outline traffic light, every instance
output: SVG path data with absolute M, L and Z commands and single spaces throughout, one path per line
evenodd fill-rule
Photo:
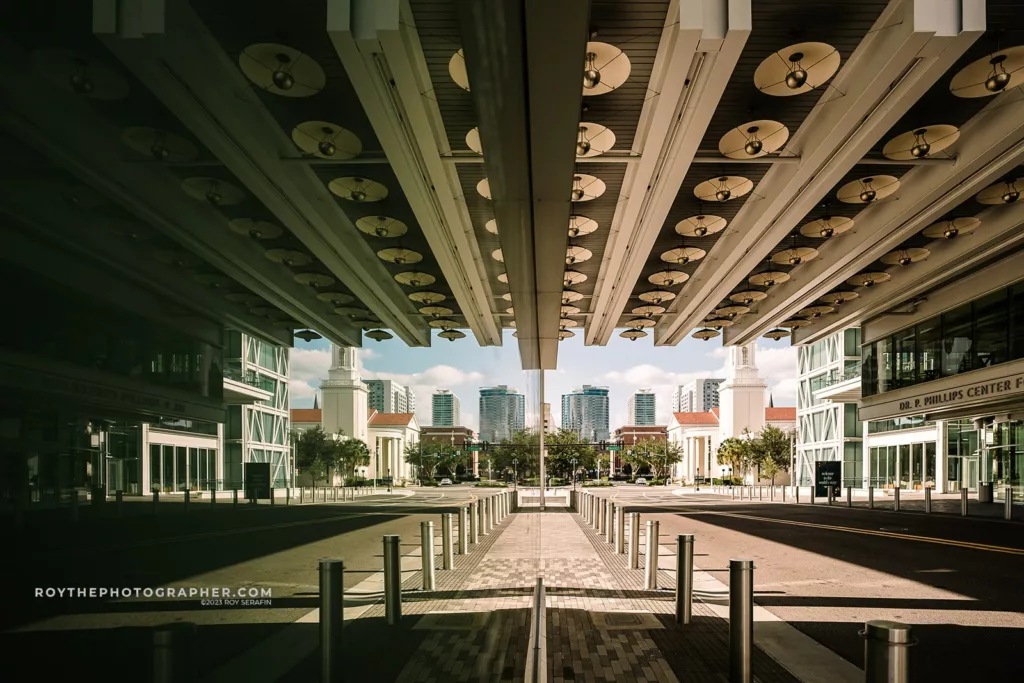
M 482 450 L 485 452 L 489 450 L 489 442 L 484 441 L 482 444 Z

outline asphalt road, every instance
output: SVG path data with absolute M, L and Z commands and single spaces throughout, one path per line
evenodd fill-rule
M 919 644 L 912 649 L 912 681 L 1020 680 L 1024 673 L 1024 660 L 1014 654 L 1024 643 L 1024 523 L 835 507 L 733 501 L 727 497 L 689 490 L 682 497 L 660 488 L 616 487 L 610 495 L 641 513 L 641 521 L 654 518 L 660 522 L 660 543 L 674 548 L 677 533 L 695 533 L 695 564 L 727 584 L 730 558 L 755 560 L 755 602 L 859 666 L 863 665 L 863 643 L 857 633 L 868 619 L 889 619 L 913 625 Z M 673 556 L 659 558 L 662 564 L 674 564 Z
M 361 497 L 352 502 L 282 506 L 193 505 L 186 516 L 181 506 L 165 505 L 159 515 L 127 514 L 124 519 L 86 518 L 75 529 L 46 520 L 29 521 L 23 533 L 2 540 L 17 562 L 4 562 L 0 569 L 8 599 L 0 615 L 0 644 L 6 661 L 0 680 L 57 680 L 66 675 L 92 680 L 121 671 L 149 670 L 151 627 L 172 622 L 192 622 L 199 626 L 200 651 L 196 654 L 207 670 L 243 652 L 318 606 L 318 559 L 327 557 L 345 560 L 345 587 L 350 588 L 382 568 L 382 535 L 399 533 L 404 554 L 419 546 L 420 521 L 434 520 L 436 534 L 440 535 L 440 513 L 453 510 L 475 497 L 491 496 L 496 490 L 455 486 L 440 488 L 396 490 L 394 494 Z M 132 598 L 127 600 L 36 598 L 36 587 L 109 587 L 240 588 L 270 589 L 270 604 L 204 605 L 200 597 Z

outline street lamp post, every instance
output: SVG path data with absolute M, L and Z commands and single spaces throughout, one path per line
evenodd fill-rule
M 514 477 L 514 490 L 517 490 L 517 482 L 518 478 L 517 471 L 518 459 L 513 457 Z
M 577 474 L 576 469 L 576 465 L 578 462 L 578 458 L 571 458 L 570 462 L 572 466 L 573 486 L 574 492 L 576 488 L 576 478 Z

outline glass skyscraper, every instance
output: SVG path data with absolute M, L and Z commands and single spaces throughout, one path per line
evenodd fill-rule
M 432 396 L 432 409 L 431 418 L 432 426 L 461 426 L 461 407 L 459 397 L 449 390 L 442 389 L 435 392 Z
M 649 390 L 639 390 L 632 395 L 628 401 L 628 424 L 635 426 L 654 426 L 656 423 L 656 398 L 654 393 Z
M 608 440 L 610 435 L 609 424 L 609 391 L 607 387 L 598 387 L 584 384 L 581 389 L 562 396 L 562 407 L 561 422 L 562 428 L 574 431 L 584 440 L 592 442 Z
M 510 437 L 514 433 L 525 428 L 525 396 L 514 389 L 510 389 L 506 384 L 493 387 L 481 388 L 479 402 L 479 440 L 487 442 L 499 442 Z

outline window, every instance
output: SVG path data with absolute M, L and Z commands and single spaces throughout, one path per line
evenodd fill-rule
M 858 416 L 857 404 L 853 403 L 843 403 L 844 419 L 844 437 L 862 437 L 862 426 Z
M 972 331 L 971 306 L 966 304 L 941 315 L 942 333 L 942 361 L 941 372 L 943 376 L 951 376 L 970 370 L 972 366 Z
M 197 490 L 199 486 L 199 448 L 189 448 L 189 458 L 188 485 L 190 490 Z
M 175 452 L 175 491 L 184 491 L 187 486 L 187 447 L 176 447 Z
M 862 396 L 866 397 L 874 395 L 878 393 L 878 371 L 876 361 L 876 344 L 872 343 L 862 347 Z
M 843 333 L 844 356 L 860 356 L 861 344 L 861 331 L 859 327 L 856 327 L 845 330 Z
M 1019 359 L 1024 358 L 1024 282 L 1017 284 L 1010 288 L 1009 309 L 1010 346 L 1009 353 L 1011 359 Z
M 1003 289 L 973 302 L 975 323 L 974 334 L 976 367 L 986 367 L 1008 361 L 1008 303 L 1007 290 Z
M 914 385 L 917 381 L 915 343 L 915 328 L 909 328 L 893 335 L 893 357 L 895 366 L 893 376 L 894 388 Z
M 161 474 L 162 470 L 161 463 L 161 453 L 159 445 L 150 445 L 150 491 L 161 491 Z
M 161 485 L 161 491 L 172 491 L 174 487 L 174 446 L 162 446 L 163 474 L 163 479 Z
M 917 340 L 917 354 L 918 376 L 920 381 L 930 381 L 938 378 L 940 374 L 940 368 L 942 344 L 942 339 L 940 323 L 942 319 L 935 317 L 916 326 Z

